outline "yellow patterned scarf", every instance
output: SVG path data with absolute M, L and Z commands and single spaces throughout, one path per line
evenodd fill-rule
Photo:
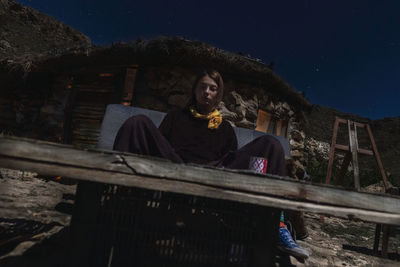
M 207 115 L 205 115 L 198 113 L 194 106 L 190 106 L 189 109 L 192 115 L 196 118 L 205 119 L 205 120 L 209 120 L 208 127 L 208 129 L 218 129 L 219 126 L 222 122 L 222 116 L 218 110 L 216 109 L 212 112 Z

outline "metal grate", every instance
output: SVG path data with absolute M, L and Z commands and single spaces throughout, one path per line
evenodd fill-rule
M 151 266 L 194 266 L 251 266 L 256 238 L 256 225 L 257 207 L 253 205 L 164 192 L 112 185 L 105 185 L 100 201 L 94 241 L 93 239 L 91 262 L 92 266 Z

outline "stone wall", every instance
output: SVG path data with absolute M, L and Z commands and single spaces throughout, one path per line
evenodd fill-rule
M 61 142 L 64 132 L 65 113 L 68 99 L 71 94 L 71 90 L 68 86 L 71 82 L 69 75 L 60 75 L 57 77 L 46 78 L 42 81 L 41 77 L 30 79 L 13 84 L 10 83 L 9 87 L 1 88 L 4 89 L 0 94 L 0 133 L 55 142 Z

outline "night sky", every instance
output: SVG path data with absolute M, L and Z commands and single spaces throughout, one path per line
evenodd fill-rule
M 400 0 L 333 0 L 329 1 L 311 0 L 252 1 L 164 0 L 44 0 L 17 0 L 22 4 L 33 7 L 66 23 L 90 37 L 95 45 L 105 45 L 120 41 L 133 41 L 137 38 L 151 39 L 158 36 L 182 36 L 192 40 L 198 40 L 231 52 L 241 52 L 260 59 L 267 64 L 274 60 L 274 70 L 294 88 L 305 93 L 311 102 L 373 119 L 400 116 Z

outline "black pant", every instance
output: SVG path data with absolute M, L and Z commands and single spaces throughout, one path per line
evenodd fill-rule
M 135 115 L 126 120 L 119 130 L 114 143 L 114 150 L 158 157 L 165 158 L 177 163 L 184 163 L 184 161 L 174 150 L 174 149 L 149 118 L 143 115 Z M 283 149 L 279 141 L 275 138 L 271 136 L 266 135 L 258 138 L 249 143 L 238 150 L 229 152 L 219 159 L 214 161 L 210 161 L 207 165 L 222 167 L 233 169 L 248 169 L 249 165 L 250 157 L 254 156 L 267 158 L 268 162 L 267 173 L 275 174 L 283 176 L 286 174 L 285 162 Z

